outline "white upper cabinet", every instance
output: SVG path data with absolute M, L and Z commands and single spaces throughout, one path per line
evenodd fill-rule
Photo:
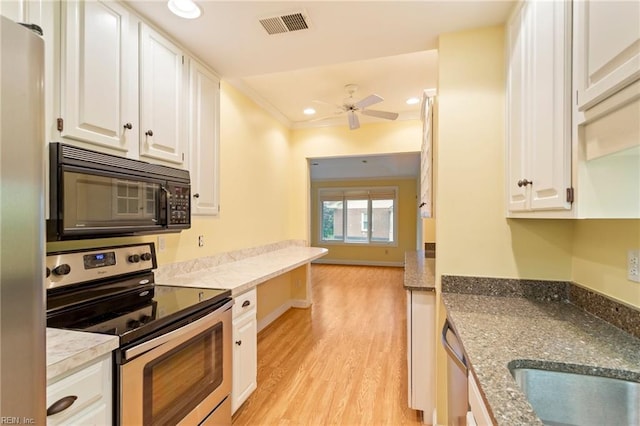
M 577 179 L 579 183 L 577 198 L 579 218 L 640 218 L 640 1 L 586 1 L 574 2 L 574 76 L 575 96 L 573 136 Z
M 195 60 L 191 60 L 190 65 L 189 91 L 190 97 L 190 124 L 189 129 L 190 151 L 190 168 L 192 183 L 192 213 L 199 215 L 217 215 L 219 211 L 219 112 L 220 80 L 206 68 Z
M 566 211 L 571 209 L 571 66 L 571 4 L 567 2 L 552 2 L 532 0 L 524 2 L 511 18 L 508 25 L 507 150 L 507 171 L 506 175 L 507 207 L 509 215 L 519 212 L 536 212 L 534 217 L 567 217 Z
M 577 89 L 577 101 L 579 110 L 583 111 L 592 107 L 634 81 L 640 79 L 640 2 L 636 0 L 628 1 L 615 1 L 585 0 L 574 2 L 575 14 L 574 28 L 576 35 L 576 61 L 575 66 Z
M 43 12 L 42 10 L 43 4 L 42 0 L 0 0 L 0 15 L 4 16 L 16 22 L 36 24 L 42 27 L 43 25 Z
M 62 47 L 60 99 L 60 117 L 64 120 L 59 128 L 61 137 L 86 142 L 125 153 L 130 149 L 132 137 L 136 140 L 137 111 L 134 110 L 135 102 L 135 87 L 131 85 L 130 71 L 131 67 L 129 51 L 132 42 L 129 29 L 129 12 L 116 2 L 97 1 L 83 2 L 62 2 Z
M 184 122 L 185 100 L 184 52 L 175 44 L 143 23 L 140 24 L 140 156 L 163 160 L 180 166 L 185 160 L 184 150 L 186 127 Z

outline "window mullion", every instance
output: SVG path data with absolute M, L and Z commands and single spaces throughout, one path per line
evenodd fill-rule
M 342 241 L 343 243 L 347 242 L 347 210 L 348 212 L 347 203 L 347 198 L 343 196 L 342 201 L 343 199 L 343 210 L 342 208 L 343 216 L 342 225 L 343 229 L 342 236 Z
M 371 243 L 372 239 L 373 216 L 372 203 L 372 201 L 370 197 L 368 198 L 367 209 L 367 226 L 368 230 L 367 231 L 368 235 L 367 236 L 367 243 Z

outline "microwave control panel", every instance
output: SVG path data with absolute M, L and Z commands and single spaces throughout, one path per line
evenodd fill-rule
M 169 211 L 168 226 L 176 225 L 190 225 L 190 186 L 173 185 L 169 185 L 168 209 Z

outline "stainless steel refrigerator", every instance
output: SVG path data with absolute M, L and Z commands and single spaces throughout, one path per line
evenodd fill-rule
M 33 31 L 0 16 L 0 421 L 4 423 L 35 424 L 44 425 L 46 418 L 46 369 L 44 263 L 44 150 L 44 94 L 43 89 L 44 41 Z

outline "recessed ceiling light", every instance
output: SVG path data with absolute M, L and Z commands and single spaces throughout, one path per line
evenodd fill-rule
M 304 114 L 307 115 L 312 115 L 316 113 L 316 110 L 313 108 L 305 108 L 303 111 Z
M 167 5 L 170 11 L 176 15 L 183 18 L 189 19 L 193 19 L 198 18 L 201 14 L 201 9 L 194 1 L 190 0 L 169 0 Z
M 416 97 L 413 97 L 408 99 L 407 98 L 406 103 L 409 105 L 414 105 L 419 103 L 420 101 L 420 99 Z

